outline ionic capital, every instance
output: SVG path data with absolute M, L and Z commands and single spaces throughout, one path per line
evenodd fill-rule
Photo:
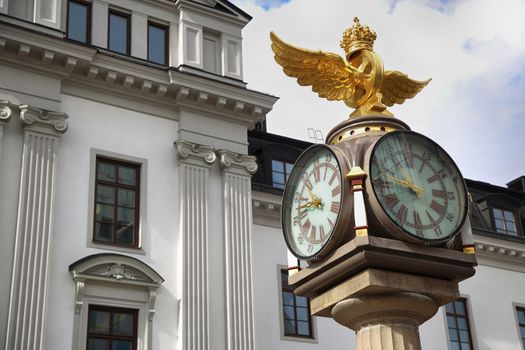
M 55 112 L 25 105 L 20 105 L 20 118 L 25 129 L 29 128 L 35 131 L 45 132 L 49 133 L 50 132 L 54 134 L 62 134 L 68 129 L 68 124 L 65 120 L 68 118 L 67 114 L 59 112 Z
M 10 119 L 13 112 L 13 108 L 16 106 L 11 103 L 11 102 L 5 100 L 1 100 L 0 103 L 0 123 L 7 123 Z
M 252 175 L 256 172 L 258 167 L 256 161 L 256 157 L 243 154 L 236 153 L 228 150 L 220 150 L 218 151 L 220 158 L 220 165 L 223 170 L 230 168 L 245 171 Z
M 176 140 L 175 143 L 175 147 L 177 151 L 177 155 L 179 160 L 196 160 L 205 164 L 210 165 L 216 161 L 217 157 L 215 153 L 215 148 L 208 146 L 201 145 L 193 143 L 188 141 L 182 140 Z

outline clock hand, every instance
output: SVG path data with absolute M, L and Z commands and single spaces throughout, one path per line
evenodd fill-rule
M 408 172 L 405 168 L 400 168 L 401 173 L 404 179 L 404 180 L 409 186 L 416 194 L 417 198 L 420 198 L 421 193 L 425 191 L 415 183 L 412 178 Z
M 298 211 L 300 209 L 307 209 L 314 206 L 318 208 L 319 210 L 322 206 L 322 203 L 320 199 L 316 197 L 315 200 L 314 200 L 303 205 L 297 207 Z
M 396 182 L 408 188 L 409 188 L 415 192 L 418 198 L 420 198 L 420 195 L 425 191 L 420 187 L 418 186 L 413 183 L 406 180 L 402 180 L 394 177 L 387 174 L 384 175 L 391 180 Z

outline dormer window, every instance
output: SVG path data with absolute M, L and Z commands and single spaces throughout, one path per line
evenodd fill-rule
M 493 215 L 494 219 L 494 226 L 497 232 L 503 234 L 511 236 L 517 236 L 517 231 L 514 214 L 512 211 L 496 208 L 492 208 Z

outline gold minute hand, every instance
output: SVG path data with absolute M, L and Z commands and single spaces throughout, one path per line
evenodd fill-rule
M 417 194 L 418 198 L 420 194 L 424 192 L 424 190 L 420 187 L 411 182 L 406 180 L 402 180 L 394 177 L 387 174 L 384 175 L 391 180 L 396 182 L 414 191 Z

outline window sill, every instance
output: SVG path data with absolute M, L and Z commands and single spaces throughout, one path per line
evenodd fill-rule
M 131 248 L 115 245 L 100 243 L 89 241 L 87 244 L 88 247 L 97 249 L 114 251 L 132 254 L 146 255 L 146 254 L 145 250 L 141 247 L 135 248 Z
M 315 337 L 313 338 L 309 337 L 305 337 L 297 336 L 298 337 L 293 336 L 281 335 L 281 340 L 286 341 L 300 342 L 317 344 L 318 342 L 318 341 Z

